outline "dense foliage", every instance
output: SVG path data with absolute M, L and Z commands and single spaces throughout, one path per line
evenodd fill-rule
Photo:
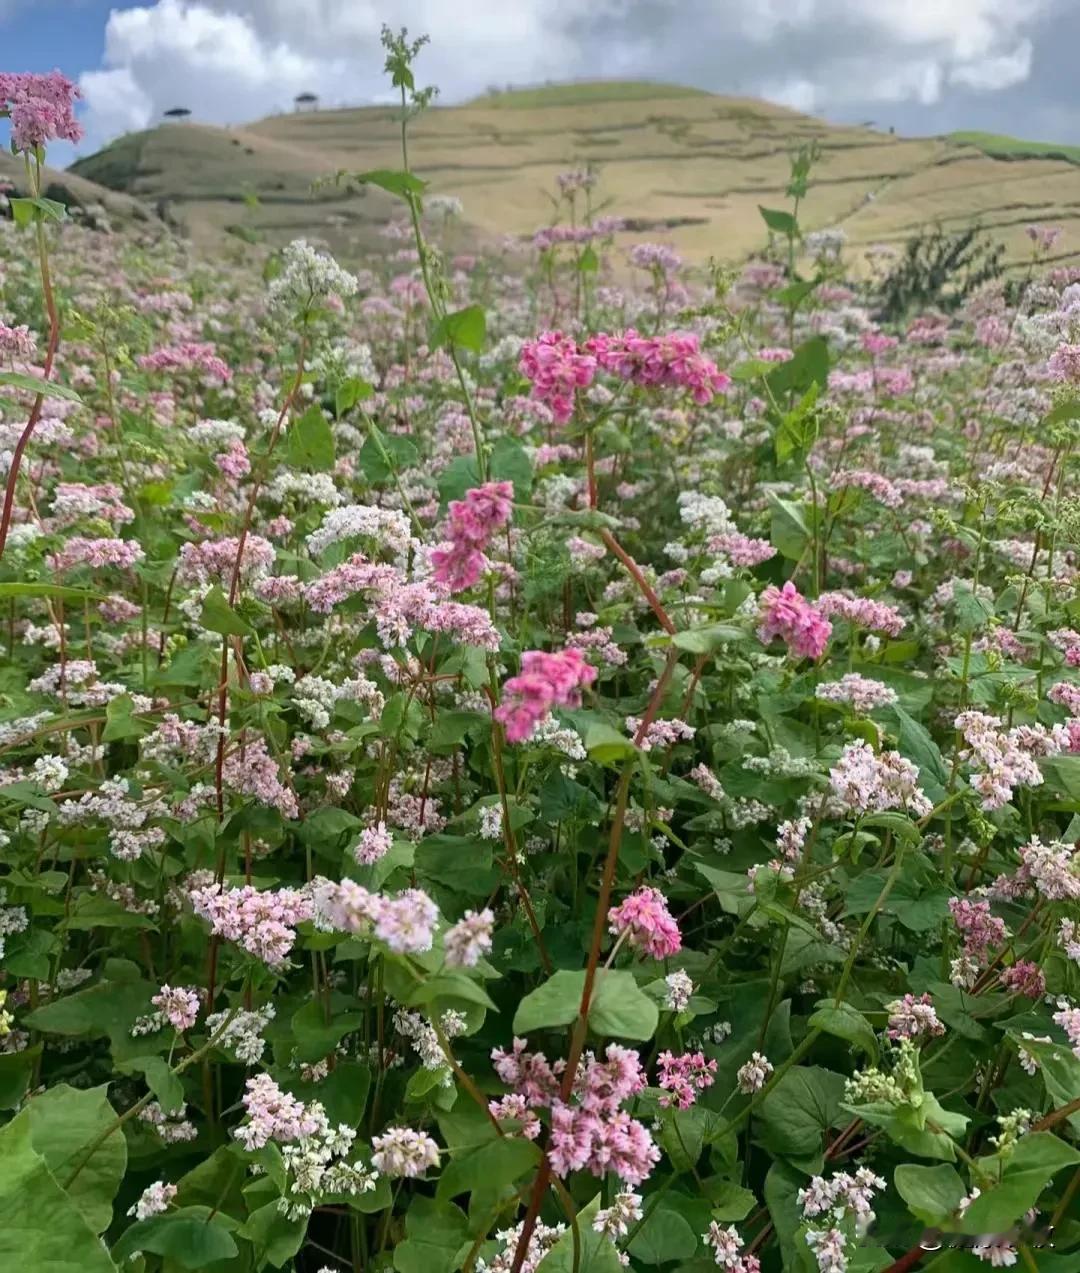
M 0 677 L 0 995 L 0 1256 L 10 1269 L 140 1270 L 616 1273 L 619 1267 L 802 1271 L 1080 1267 L 1080 614 L 1075 440 L 1080 410 L 1080 287 L 1070 270 L 1039 274 L 1053 234 L 1033 226 L 1033 271 L 1022 288 L 983 287 L 947 316 L 927 310 L 892 330 L 872 320 L 873 289 L 846 277 L 841 236 L 801 234 L 816 155 L 794 157 L 788 207 L 762 209 L 771 258 L 699 278 L 662 244 L 620 248 L 618 222 L 597 217 L 594 174 L 563 173 L 553 225 L 488 257 L 454 255 L 455 201 L 427 197 L 405 154 L 402 169 L 353 175 L 401 200 L 386 256 L 353 273 L 303 242 L 266 262 L 196 260 L 177 244 L 80 230 L 46 197 L 13 198 L 0 225 L 0 433 L 7 477 L 0 569 L 4 656 Z M 62 84 L 0 76 L 33 181 L 63 101 Z M 388 67 L 408 121 L 429 99 L 412 84 L 417 45 L 387 34 Z

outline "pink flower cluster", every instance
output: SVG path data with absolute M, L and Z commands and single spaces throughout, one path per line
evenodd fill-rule
M 560 331 L 543 332 L 534 340 L 524 342 L 518 368 L 533 384 L 532 397 L 548 404 L 557 423 L 566 423 L 574 412 L 576 391 L 591 384 L 598 368 L 640 387 L 684 389 L 701 405 L 706 405 L 731 384 L 730 377 L 701 351 L 699 339 L 694 333 L 676 332 L 654 337 L 643 336 L 631 327 L 619 335 L 598 333 L 579 347 L 573 339 Z
M 697 730 L 680 719 L 665 720 L 661 719 L 652 721 L 642 736 L 638 737 L 643 722 L 641 718 L 628 716 L 624 722 L 628 732 L 642 751 L 650 751 L 656 748 L 667 748 L 675 746 L 679 741 L 693 739 Z
M 620 1109 L 621 1104 L 645 1089 L 645 1078 L 638 1055 L 633 1050 L 609 1043 L 603 1062 L 587 1052 L 579 1065 L 569 1103 L 560 1099 L 556 1076 L 560 1066 L 551 1067 L 542 1053 L 528 1054 L 523 1039 L 515 1039 L 511 1053 L 497 1048 L 491 1055 L 498 1078 L 512 1088 L 512 1096 L 521 1099 L 506 1105 L 507 1098 L 491 1103 L 492 1112 L 497 1118 L 511 1110 L 530 1128 L 536 1125 L 535 1107 L 550 1108 L 551 1136 L 547 1155 L 554 1172 L 561 1177 L 585 1168 L 598 1178 L 610 1171 L 631 1186 L 643 1182 L 660 1158 L 660 1152 L 644 1125 Z
M 10 111 L 12 143 L 17 151 L 29 151 L 55 139 L 77 142 L 83 137 L 83 129 L 74 116 L 74 103 L 81 95 L 79 88 L 58 70 L 47 73 L 0 73 L 0 108 Z
M 736 531 L 715 534 L 708 540 L 707 547 L 710 552 L 726 555 L 734 565 L 751 568 L 775 556 L 777 551 L 768 540 L 750 537 Z
M 463 500 L 451 501 L 448 508 L 448 540 L 430 554 L 436 581 L 454 593 L 472 587 L 480 577 L 485 565 L 484 551 L 496 531 L 507 524 L 511 516 L 513 491 L 512 482 L 487 482 L 481 487 L 468 490 Z
M 1047 371 L 1054 380 L 1076 383 L 1080 380 L 1080 344 L 1073 344 L 1063 343 L 1049 358 L 1047 364 Z
M 295 793 L 281 781 L 277 760 L 270 754 L 265 738 L 248 739 L 242 748 L 238 746 L 226 755 L 223 766 L 223 778 L 226 785 L 239 794 L 250 796 L 267 806 L 278 810 L 284 818 L 291 819 L 298 817 L 299 809 Z
M 918 771 L 912 763 L 895 751 L 885 751 L 877 755 L 865 741 L 859 740 L 847 746 L 829 775 L 830 787 L 844 811 L 856 813 L 883 812 L 892 809 L 904 809 L 918 818 L 931 813 L 933 805 L 918 785 Z
M 579 649 L 566 649 L 559 652 L 526 651 L 522 656 L 520 674 L 505 681 L 503 702 L 494 711 L 495 719 L 503 724 L 508 742 L 515 743 L 524 741 L 555 706 L 577 707 L 581 700 L 581 690 L 591 684 L 597 675 L 596 669 L 586 662 Z
M 1019 961 L 1002 971 L 1000 978 L 1002 985 L 1012 992 L 1033 999 L 1040 999 L 1046 992 L 1046 982 L 1045 977 L 1039 965 L 1031 961 Z
M 123 490 L 113 483 L 89 484 L 70 482 L 58 482 L 54 491 L 51 511 L 50 528 L 57 529 L 71 525 L 84 517 L 103 519 L 117 525 L 129 523 L 135 519 L 135 511 L 123 502 Z
M 178 564 L 177 577 L 180 582 L 202 584 L 217 583 L 227 590 L 230 585 L 239 547 L 239 537 L 229 536 L 220 539 L 186 543 L 182 545 Z M 272 544 L 260 535 L 249 534 L 245 540 L 241 561 L 240 578 L 246 580 L 265 574 L 273 564 L 277 553 Z
M 551 409 L 556 423 L 565 424 L 573 415 L 576 391 L 591 384 L 597 368 L 597 359 L 590 353 L 581 352 L 573 338 L 558 331 L 545 331 L 533 340 L 527 340 L 522 347 L 518 370 L 533 383 L 532 397 L 547 404 Z
M 1007 929 L 1003 920 L 991 914 L 989 901 L 981 900 L 973 902 L 966 898 L 952 897 L 948 903 L 954 922 L 963 939 L 964 953 L 973 958 L 983 958 L 990 947 L 1002 944 L 1007 939 Z
M 772 584 L 765 588 L 760 599 L 758 638 L 767 645 L 776 637 L 783 639 L 791 653 L 796 657 L 820 658 L 825 649 L 833 627 L 817 606 L 803 597 L 789 579 L 781 589 Z
M 648 886 L 643 886 L 608 911 L 609 931 L 618 938 L 625 934 L 630 946 L 657 959 L 662 959 L 679 952 L 682 944 L 680 930 L 668 907 L 666 898 L 659 890 Z
M 620 335 L 597 334 L 586 342 L 584 349 L 595 357 L 599 367 L 637 386 L 651 388 L 679 388 L 687 390 L 699 405 L 708 405 L 716 394 L 724 392 L 731 383 L 730 376 L 719 370 L 714 362 L 701 352 L 699 339 L 694 333 L 676 332 L 656 337 L 645 337 L 631 327 Z
M 213 934 L 237 943 L 246 951 L 272 968 L 278 968 L 284 964 L 296 938 L 295 925 L 314 916 L 313 905 L 306 893 L 288 888 L 261 891 L 250 885 L 230 889 L 216 882 L 205 887 L 192 890 L 189 897 L 196 914 L 210 923 Z
M 856 597 L 839 591 L 821 593 L 816 603 L 821 613 L 827 616 L 840 618 L 855 626 L 884 633 L 892 637 L 898 636 L 905 626 L 905 619 L 895 607 L 864 597 Z
M 676 1056 L 669 1051 L 659 1054 L 658 1063 L 660 1073 L 659 1086 L 672 1095 L 660 1097 L 660 1105 L 666 1108 L 673 1104 L 683 1110 L 693 1105 L 700 1093 L 713 1085 L 717 1069 L 717 1061 L 706 1059 L 701 1051 Z
M 0 355 L 22 359 L 31 357 L 35 353 L 36 343 L 34 335 L 26 325 L 12 327 L 0 322 Z
M 79 566 L 87 566 L 93 570 L 111 566 L 127 569 L 144 558 L 144 551 L 138 542 L 121 540 L 117 538 L 101 538 L 91 539 L 76 536 L 66 540 L 60 550 L 47 558 L 50 568 L 58 573 Z
M 1072 844 L 1060 840 L 1046 844 L 1036 835 L 1030 841 L 1019 849 L 1021 865 L 1016 874 L 1017 882 L 1025 888 L 1032 887 L 1049 901 L 1080 901 L 1080 856 Z
M 197 993 L 188 987 L 172 987 L 164 983 L 157 994 L 150 1001 L 176 1031 L 181 1032 L 194 1025 L 198 1016 L 200 1004 Z
M 282 1091 L 269 1074 L 261 1073 L 248 1079 L 242 1102 L 249 1121 L 234 1130 L 235 1137 L 249 1151 L 264 1147 L 270 1142 L 289 1143 L 315 1134 L 324 1128 L 326 1119 L 319 1106 L 308 1108 L 294 1097 Z
M 202 342 L 185 342 L 179 345 L 163 347 L 149 354 L 138 356 L 138 365 L 145 370 L 184 373 L 193 373 L 211 380 L 227 383 L 233 374 L 227 365 L 217 354 L 213 344 Z
M 945 1033 L 945 1028 L 938 1019 L 936 1011 L 928 993 L 917 996 L 907 993 L 900 999 L 893 1001 L 885 1006 L 889 1014 L 887 1036 L 894 1040 L 936 1036 Z
M 431 898 L 420 889 L 408 889 L 393 897 L 369 891 L 349 878 L 336 883 L 324 879 L 317 881 L 315 892 L 315 917 L 322 927 L 353 933 L 371 933 L 396 953 L 420 953 L 431 949 L 439 911 Z
M 751 1253 L 742 1251 L 744 1244 L 736 1229 L 732 1226 L 722 1227 L 717 1221 L 711 1221 L 708 1230 L 703 1236 L 703 1240 L 712 1250 L 715 1264 L 727 1273 L 760 1273 L 761 1267 L 758 1257 Z
M 958 753 L 959 759 L 970 764 L 975 771 L 969 777 L 969 784 L 981 797 L 982 808 L 989 811 L 1001 808 L 1011 800 L 1015 786 L 1041 786 L 1044 776 L 1033 756 L 1058 754 L 1066 746 L 1060 726 L 1050 733 L 1041 726 L 1020 726 L 1004 731 L 999 717 L 971 710 L 961 713 L 955 719 L 955 725 L 969 746 Z

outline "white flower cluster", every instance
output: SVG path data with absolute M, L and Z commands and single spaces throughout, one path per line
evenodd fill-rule
M 293 701 L 298 710 L 314 729 L 326 729 L 330 724 L 335 704 L 340 700 L 367 703 L 372 718 L 380 717 L 384 704 L 384 697 L 373 682 L 362 676 L 346 680 L 339 685 L 325 678 L 312 675 L 305 675 L 296 681 L 293 691 Z
M 385 548 L 398 558 L 405 558 L 411 543 L 409 519 L 402 512 L 363 505 L 349 505 L 327 512 L 319 529 L 307 536 L 307 545 L 312 555 L 318 555 L 331 545 L 349 539 L 362 537 L 376 540 L 381 548 Z
M 245 428 L 234 421 L 225 419 L 204 418 L 199 420 L 189 428 L 188 435 L 192 442 L 208 449 L 221 448 L 236 440 L 243 441 L 245 437 Z
M 708 496 L 695 491 L 681 491 L 678 496 L 679 515 L 683 523 L 696 530 L 701 530 L 708 534 L 720 534 L 735 530 L 735 525 L 731 518 L 729 509 L 725 501 L 719 496 Z
M 26 929 L 29 921 L 25 908 L 21 906 L 5 906 L 7 894 L 6 888 L 0 888 L 0 958 L 4 956 L 5 937 L 12 934 L 20 933 Z
M 305 473 L 283 468 L 266 486 L 264 492 L 265 498 L 271 503 L 282 505 L 291 499 L 297 503 L 331 507 L 340 506 L 344 497 L 337 487 L 332 476 L 327 473 Z
M 331 1127 L 323 1115 L 320 1128 L 312 1134 L 281 1146 L 281 1155 L 289 1177 L 286 1195 L 279 1199 L 278 1210 L 291 1220 L 301 1220 L 311 1214 L 321 1195 L 345 1193 L 354 1197 L 376 1189 L 378 1174 L 358 1159 L 350 1164 L 344 1160 L 350 1152 L 357 1133 L 344 1124 Z M 322 1107 L 315 1101 L 309 1109 L 322 1113 Z
M 262 1033 L 275 1017 L 275 1010 L 270 1003 L 251 1011 L 239 1011 L 217 1039 L 217 1046 L 232 1053 L 238 1061 L 248 1065 L 255 1065 L 261 1060 L 266 1046 Z M 212 1038 L 222 1029 L 228 1014 L 225 1010 L 208 1016 L 205 1029 Z
M 331 298 L 338 300 L 354 295 L 359 290 L 356 277 L 344 269 L 328 254 L 319 252 L 305 240 L 299 238 L 286 246 L 282 254 L 282 271 L 270 284 L 268 302 L 271 311 L 284 316 L 310 311 Z

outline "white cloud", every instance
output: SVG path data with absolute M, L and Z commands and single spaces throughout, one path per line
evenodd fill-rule
M 1030 75 L 1033 63 L 1033 46 L 1031 40 L 1023 39 L 1012 52 L 993 57 L 987 57 L 978 62 L 958 64 L 950 72 L 950 82 L 960 84 L 981 91 L 998 91 L 1026 81 Z
M 85 152 L 126 128 L 143 127 L 172 106 L 185 106 L 207 122 L 239 122 L 288 108 L 297 92 L 316 91 L 328 106 L 385 99 L 379 31 L 382 21 L 432 36 L 418 71 L 421 83 L 438 83 L 445 101 L 461 100 L 491 85 L 614 75 L 688 82 L 719 91 L 756 93 L 798 108 L 828 111 L 853 103 L 937 103 L 951 87 L 988 93 L 1024 82 L 1033 70 L 1032 25 L 1069 0 L 743 0 L 537 0 L 160 0 L 109 14 L 102 68 L 81 78 L 87 101 Z

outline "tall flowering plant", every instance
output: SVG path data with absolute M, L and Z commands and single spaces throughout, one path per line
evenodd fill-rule
M 630 243 L 598 209 L 603 174 L 576 168 L 559 178 L 555 224 L 493 254 L 454 251 L 450 210 L 409 165 L 410 124 L 432 99 L 414 80 L 421 42 L 385 32 L 386 64 L 401 105 L 402 167 L 355 175 L 394 201 L 384 252 L 348 267 L 302 240 L 259 264 L 201 260 L 186 246 L 58 223 L 39 186 L 44 144 L 77 130 L 64 77 L 0 76 L 0 99 L 31 175 L 0 226 L 0 454 L 7 456 L 0 613 L 0 1251 L 12 1269 L 496 1273 L 718 1268 L 738 1272 L 1075 1267 L 1080 1047 L 1080 643 L 1075 441 L 1080 282 L 1071 266 L 1036 275 L 1054 236 L 1037 226 L 1025 286 L 982 292 L 960 311 L 888 326 L 835 235 L 800 230 L 814 152 L 795 153 L 786 208 L 762 209 L 770 240 L 738 274 L 699 273 L 665 243 Z

